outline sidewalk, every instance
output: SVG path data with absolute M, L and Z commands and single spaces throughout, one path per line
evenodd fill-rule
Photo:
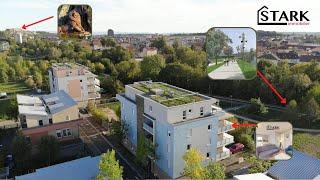
M 238 80 L 245 79 L 245 77 L 242 72 L 237 62 L 235 62 L 229 61 L 229 65 L 224 64 L 224 65 L 213 71 L 208 74 L 209 77 L 213 79 L 221 79 Z

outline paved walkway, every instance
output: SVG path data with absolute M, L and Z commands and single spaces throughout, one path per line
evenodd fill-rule
M 245 79 L 245 77 L 242 72 L 237 62 L 235 62 L 229 61 L 229 65 L 225 64 L 221 66 L 217 69 L 209 73 L 208 76 L 213 79 L 225 79 L 236 80 Z

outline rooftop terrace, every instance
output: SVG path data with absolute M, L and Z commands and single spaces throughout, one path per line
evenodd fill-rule
M 168 107 L 176 106 L 191 103 L 207 100 L 208 98 L 198 93 L 193 92 L 180 88 L 163 83 L 159 82 L 145 81 L 141 81 L 143 82 L 136 82 L 130 86 L 143 92 L 144 92 L 143 96 L 147 97 Z

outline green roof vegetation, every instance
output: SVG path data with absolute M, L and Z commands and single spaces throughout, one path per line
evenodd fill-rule
M 147 95 L 152 99 L 164 105 L 169 107 L 196 102 L 204 100 L 204 98 L 198 94 L 196 93 L 189 92 L 185 90 L 174 87 L 171 86 L 163 83 L 155 82 L 137 82 L 131 86 L 143 92 Z M 163 91 L 158 94 L 155 93 L 154 90 Z

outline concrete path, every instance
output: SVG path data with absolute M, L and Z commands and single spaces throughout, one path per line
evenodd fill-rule
M 229 65 L 225 64 L 221 66 L 217 69 L 209 73 L 208 76 L 213 79 L 225 79 L 236 80 L 245 79 L 245 77 L 242 72 L 237 62 L 235 62 L 229 61 Z

